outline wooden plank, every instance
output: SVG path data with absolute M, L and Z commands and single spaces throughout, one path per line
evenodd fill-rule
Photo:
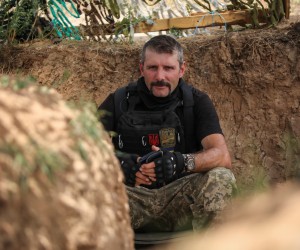
M 180 17 L 168 19 L 154 19 L 154 25 L 148 25 L 144 22 L 140 22 L 135 28 L 135 33 L 144 33 L 148 32 L 170 30 L 171 28 L 184 29 L 195 28 L 197 27 L 202 28 L 210 26 L 222 26 L 226 23 L 228 25 L 240 25 L 251 24 L 252 20 L 249 10 L 232 10 L 214 14 L 206 13 L 195 13 L 191 16 L 185 17 Z M 79 27 L 77 27 L 85 36 L 110 35 L 114 34 L 112 26 L 106 25 L 98 25 L 88 26 L 82 25 Z M 260 23 L 266 23 L 262 10 L 259 10 L 258 14 L 258 18 Z
M 201 28 L 210 26 L 214 25 L 215 26 L 223 26 L 225 23 L 229 25 L 239 24 L 242 25 L 249 23 L 251 23 L 251 19 L 250 12 L 246 10 L 238 10 L 236 11 L 228 11 L 220 13 L 211 14 L 209 13 L 204 13 L 196 15 L 191 16 L 174 18 L 166 19 L 155 19 L 153 25 L 149 25 L 144 22 L 140 22 L 135 28 L 135 33 L 141 33 L 168 30 L 172 28 L 183 29 L 195 28 L 197 27 Z
M 290 15 L 290 6 L 291 8 L 290 4 L 290 0 L 283 0 L 284 10 L 285 14 L 285 18 L 288 19 L 289 19 Z

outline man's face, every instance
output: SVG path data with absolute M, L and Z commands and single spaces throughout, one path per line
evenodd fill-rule
M 180 67 L 178 60 L 178 53 L 174 52 L 173 54 L 163 53 L 158 53 L 151 49 L 147 49 L 145 53 L 145 60 L 144 64 L 140 64 L 140 68 L 141 74 L 144 78 L 147 86 L 154 96 L 159 97 L 165 97 L 169 95 L 177 86 L 179 82 L 179 79 L 183 76 L 185 69 L 185 62 Z

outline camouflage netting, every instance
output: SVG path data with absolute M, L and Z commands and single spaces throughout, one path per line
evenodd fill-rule
M 11 80 L 2 80 L 0 91 L 0 166 L 0 249 L 7 249 L 133 249 L 133 233 L 130 226 L 129 209 L 127 203 L 127 197 L 122 181 L 123 177 L 113 153 L 113 148 L 106 133 L 89 108 L 84 107 L 80 110 L 69 107 L 55 91 L 31 86 L 17 91 L 18 86 L 26 85 L 24 80 L 20 82 L 12 88 L 2 86 L 12 84 Z
M 98 41 L 107 41 L 112 42 L 128 38 L 132 39 L 134 35 L 134 28 L 141 22 L 145 22 L 149 25 L 155 24 L 155 19 L 162 19 L 186 16 L 190 16 L 197 13 L 213 14 L 221 17 L 224 22 L 224 27 L 227 24 L 223 16 L 225 10 L 247 10 L 251 17 L 251 22 L 240 24 L 245 27 L 252 28 L 264 27 L 266 24 L 275 26 L 285 16 L 289 16 L 289 9 L 288 0 L 253 0 L 249 1 L 239 0 L 134 0 L 113 0 L 107 1 L 89 0 L 3 0 L 0 3 L 0 43 L 11 43 L 14 41 L 28 41 L 38 37 L 41 38 L 49 38 L 74 39 L 79 40 L 84 39 Z M 174 27 L 167 31 L 179 36 L 187 36 L 184 30 Z M 204 17 L 199 17 L 199 26 L 202 22 Z M 215 26 L 214 22 L 208 26 Z

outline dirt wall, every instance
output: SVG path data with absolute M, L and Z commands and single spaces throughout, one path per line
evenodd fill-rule
M 299 108 L 300 104 L 300 23 L 295 23 L 286 27 L 263 30 L 247 31 L 217 35 L 188 37 L 180 40 L 185 49 L 188 68 L 184 79 L 209 94 L 216 106 L 232 157 L 235 175 L 240 183 L 251 184 L 261 180 L 276 182 L 284 181 L 291 176 L 300 161 L 299 157 L 300 117 Z M 133 45 L 113 45 L 66 41 L 58 44 L 42 41 L 36 41 L 31 44 L 23 45 L 4 51 L 0 55 L 0 65 L 3 73 L 15 74 L 19 73 L 31 75 L 36 78 L 39 84 L 55 88 L 65 99 L 78 101 L 87 100 L 100 104 L 108 93 L 123 85 L 139 76 L 138 68 L 139 54 L 142 44 L 137 43 Z

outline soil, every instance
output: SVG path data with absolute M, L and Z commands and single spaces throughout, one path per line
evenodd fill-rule
M 154 248 L 150 250 L 179 250 L 184 249 L 195 250 L 202 249 L 211 250 L 234 249 L 253 250 L 270 249 L 275 250 L 298 249 L 299 244 L 298 227 L 299 229 L 300 216 L 297 210 L 300 204 L 299 183 L 286 183 L 277 188 L 244 200 L 236 201 L 227 215 L 227 219 L 221 225 L 213 227 L 201 234 L 194 234 L 187 238 L 182 237 L 182 241 L 179 240 L 172 244 L 166 246 Z
M 25 85 L 26 81 L 11 81 L 7 79 L 0 84 L 5 83 L 6 87 L 0 87 L 0 110 L 1 114 L 0 125 L 0 229 L 0 249 L 12 250 L 17 249 L 44 249 L 53 250 L 116 249 L 129 250 L 133 249 L 133 241 L 134 235 L 130 225 L 129 209 L 127 196 L 118 160 L 114 156 L 113 147 L 108 136 L 94 114 L 87 106 L 81 106 L 80 110 L 67 104 L 57 92 L 43 87 L 30 86 L 20 89 L 15 88 Z
M 299 166 L 300 108 L 300 24 L 298 17 L 293 17 L 274 28 L 253 30 L 242 30 L 225 34 L 223 28 L 209 35 L 199 35 L 178 39 L 184 47 L 188 69 L 184 78 L 188 82 L 203 91 L 207 92 L 212 99 L 218 112 L 220 120 L 232 157 L 235 175 L 240 184 L 251 185 L 258 182 L 264 183 L 268 182 L 275 183 L 282 182 L 294 175 L 295 169 Z M 65 41 L 55 44 L 51 41 L 36 41 L 11 48 L 4 48 L 0 55 L 0 66 L 3 74 L 20 74 L 33 76 L 37 81 L 39 85 L 43 85 L 56 89 L 66 100 L 94 102 L 98 106 L 109 93 L 135 79 L 139 76 L 138 62 L 142 41 L 134 44 L 117 44 L 95 43 L 84 41 Z

